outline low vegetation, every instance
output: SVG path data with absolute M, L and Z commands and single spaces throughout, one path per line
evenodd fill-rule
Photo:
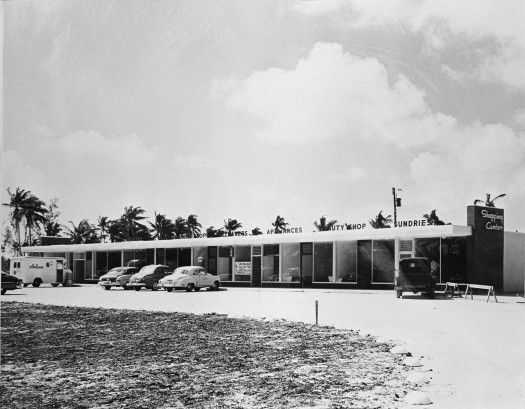
M 13 302 L 2 302 L 0 406 L 4 408 L 238 408 L 286 408 L 309 407 L 338 408 L 397 408 L 403 406 L 402 397 L 407 387 L 405 379 L 407 369 L 402 365 L 400 356 L 389 353 L 391 345 L 377 342 L 372 336 L 364 337 L 353 331 L 284 321 L 232 318 L 216 314 L 194 315 L 190 314 L 52 306 Z

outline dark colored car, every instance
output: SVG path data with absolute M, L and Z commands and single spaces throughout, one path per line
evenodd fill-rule
M 9 290 L 14 290 L 18 288 L 22 288 L 22 280 L 15 276 L 2 272 L 1 277 L 1 294 L 3 295 Z
M 156 291 L 160 288 L 159 284 L 159 280 L 172 273 L 171 267 L 164 265 L 149 265 L 142 268 L 139 272 L 135 274 L 131 277 L 128 285 L 133 288 L 137 291 L 140 291 L 143 287 Z
M 117 267 L 112 269 L 107 273 L 101 276 L 98 283 L 101 286 L 106 290 L 110 290 L 114 286 L 118 287 L 122 287 L 126 290 L 131 289 L 128 285 L 131 276 L 139 272 L 141 270 L 136 267 Z
M 415 257 L 409 258 L 401 259 L 399 263 L 399 271 L 395 279 L 396 298 L 400 298 L 404 292 L 412 292 L 415 294 L 419 292 L 428 294 L 432 298 L 435 296 L 436 280 L 432 273 L 430 259 L 423 257 Z

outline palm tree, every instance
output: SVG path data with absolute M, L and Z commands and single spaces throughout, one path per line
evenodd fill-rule
M 96 234 L 96 227 L 89 223 L 87 219 L 83 219 L 76 225 L 71 221 L 70 221 L 72 228 L 65 226 L 71 238 L 71 243 L 74 244 L 93 243 L 100 242 Z
M 434 210 L 431 211 L 430 215 L 428 214 L 424 214 L 423 217 L 427 222 L 427 224 L 432 225 L 445 225 L 445 222 L 441 221 L 437 215 L 436 212 L 435 208 Z
M 32 194 L 31 192 L 17 187 L 13 194 L 9 188 L 6 189 L 10 197 L 9 203 L 3 203 L 2 205 L 10 207 L 11 209 L 10 215 L 12 223 L 15 229 L 15 235 L 17 239 L 17 243 L 13 247 L 15 250 L 15 254 L 20 255 L 22 242 L 21 237 L 21 225 L 24 220 L 25 222 L 24 233 L 24 239 L 27 240 L 29 231 L 29 241 L 32 242 L 32 231 L 38 228 L 46 222 L 46 218 L 45 216 L 48 211 L 45 208 L 45 203 Z
M 153 233 L 153 239 L 163 240 L 167 240 L 175 238 L 175 225 L 171 219 L 166 218 L 166 216 L 155 212 L 155 223 L 148 222 L 151 226 L 150 232 Z
M 284 218 L 277 215 L 275 222 L 271 223 L 274 227 L 274 233 L 277 234 L 284 232 L 286 227 L 289 223 L 285 223 Z
M 51 221 L 49 223 L 48 221 L 44 227 L 45 233 L 46 236 L 50 236 L 54 237 L 58 236 L 61 231 L 62 231 L 62 227 L 59 223 Z
M 112 220 L 108 221 L 107 233 L 108 233 L 110 242 L 121 242 L 126 241 L 127 234 L 126 233 L 126 225 L 125 221 L 121 218 L 122 219 Z
M 97 225 L 100 230 L 100 235 L 102 243 L 103 242 L 105 242 L 106 235 L 108 232 L 110 222 L 106 216 L 99 216 L 97 221 Z
M 261 235 L 264 233 L 259 229 L 261 228 L 257 227 L 253 229 L 252 230 L 251 234 L 254 235 Z
M 223 228 L 217 229 L 214 228 L 214 226 L 211 226 L 206 229 L 206 237 L 210 238 L 213 237 L 222 237 L 224 234 L 224 230 Z
M 191 213 L 188 217 L 187 222 L 187 228 L 191 238 L 198 237 L 199 237 L 201 233 L 200 228 L 203 226 L 198 222 L 197 217 L 199 216 L 192 214 Z
M 491 196 L 488 192 L 486 195 L 485 206 L 494 208 L 495 206 L 494 201 L 505 196 L 507 195 L 505 194 L 501 194 L 492 199 L 491 200 Z M 483 203 L 484 201 L 479 199 L 475 199 L 477 200 L 474 200 L 474 205 L 476 205 L 479 203 Z
M 147 227 L 138 221 L 143 220 L 147 217 L 143 216 L 145 210 L 139 207 L 128 206 L 130 207 L 125 207 L 125 211 L 122 217 L 126 227 L 126 236 L 128 240 L 136 241 L 138 239 L 139 231 L 147 231 Z
M 183 218 L 178 216 L 174 223 L 175 225 L 175 231 L 174 231 L 176 239 L 180 239 L 186 237 L 187 237 L 188 233 L 187 221 Z
M 234 231 L 242 227 L 242 224 L 237 221 L 236 219 L 232 219 L 228 218 L 228 222 L 224 221 L 224 228 L 227 233 L 228 236 L 232 236 L 234 235 Z
M 382 214 L 382 209 L 375 218 L 374 220 L 370 220 L 369 222 L 372 227 L 377 229 L 380 228 L 388 228 L 392 227 L 388 224 L 392 222 L 391 215 L 386 216 L 385 218 Z
M 337 222 L 337 220 L 332 220 L 327 223 L 326 220 L 326 216 L 322 216 L 319 221 L 320 222 L 314 221 L 314 225 L 319 232 L 324 231 L 330 231 L 332 228 Z
M 28 237 L 30 245 L 33 245 L 32 232 L 34 231 L 38 232 L 41 226 L 46 224 L 46 214 L 48 211 L 45 207 L 45 203 L 33 195 L 30 195 L 23 211 L 26 223 L 26 236 L 28 232 Z

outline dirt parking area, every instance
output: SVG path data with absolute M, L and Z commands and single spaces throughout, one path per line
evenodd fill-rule
M 487 304 L 485 296 L 479 295 L 471 299 L 438 297 L 434 300 L 411 295 L 397 300 L 393 291 L 366 291 L 255 289 L 228 288 L 218 292 L 202 291 L 198 293 L 175 292 L 129 291 L 118 290 L 104 291 L 95 285 L 84 285 L 70 288 L 30 287 L 11 292 L 2 297 L 2 302 L 15 301 L 77 307 L 121 309 L 149 312 L 175 312 L 201 315 L 215 313 L 233 319 L 247 318 L 275 323 L 275 319 L 310 325 L 315 324 L 315 301 L 319 307 L 318 318 L 320 327 L 332 327 L 337 330 L 350 330 L 379 344 L 383 342 L 404 346 L 413 356 L 421 359 L 423 370 L 433 373 L 431 382 L 420 387 L 432 400 L 432 408 L 466 407 L 523 409 L 525 400 L 525 346 L 525 305 L 522 297 L 498 295 L 498 304 L 491 299 Z

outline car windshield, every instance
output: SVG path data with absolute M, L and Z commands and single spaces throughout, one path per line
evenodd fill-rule
M 125 271 L 125 268 L 123 267 L 117 267 L 112 269 L 108 272 L 110 273 L 113 273 Z
M 139 274 L 142 275 L 152 274 L 155 270 L 156 266 L 152 266 L 154 265 L 150 266 L 144 267 L 140 270 Z
M 188 269 L 183 267 L 179 267 L 172 273 L 173 275 L 178 274 L 190 274 L 189 270 Z

